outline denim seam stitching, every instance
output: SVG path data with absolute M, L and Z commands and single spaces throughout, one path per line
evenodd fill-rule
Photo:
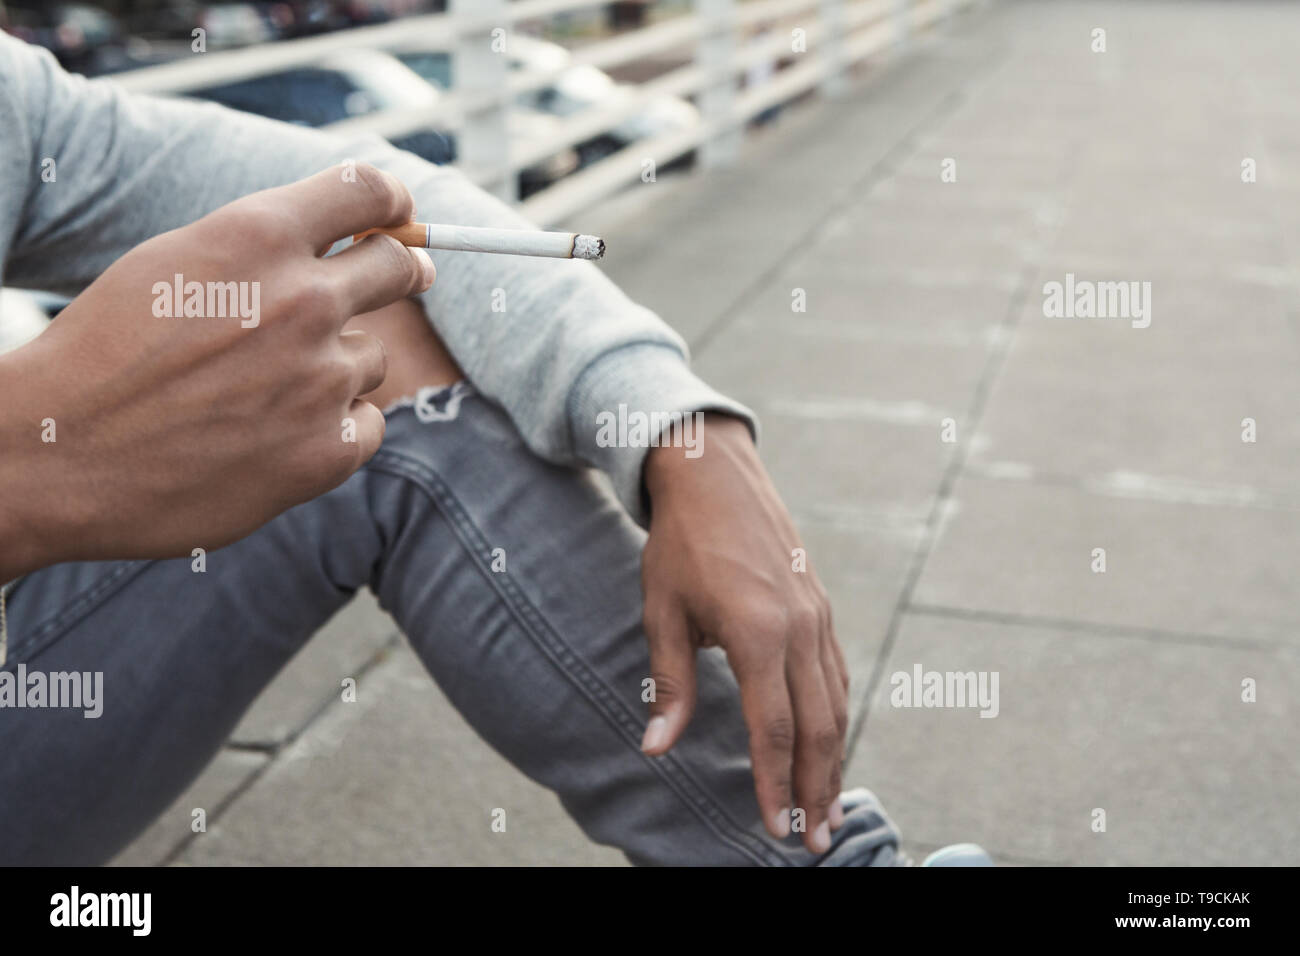
M 33 655 L 49 648 L 61 638 L 62 634 L 40 644 L 42 638 L 56 630 L 66 631 L 100 604 L 114 591 L 153 562 L 127 562 L 108 574 L 100 578 L 65 604 L 55 615 L 37 626 L 24 641 L 15 643 L 11 653 L 15 666 L 29 651 Z
M 449 519 L 480 572 L 524 626 L 524 631 L 559 671 L 573 681 L 627 742 L 635 743 L 637 736 L 633 719 L 574 649 L 567 644 L 514 582 L 484 570 L 477 544 L 486 547 L 482 534 L 441 477 L 425 463 L 396 452 L 381 449 L 368 464 L 370 468 L 382 471 L 386 466 L 399 476 L 430 483 L 425 490 Z M 694 810 L 719 838 L 756 862 L 769 865 L 785 865 L 786 861 L 756 838 L 738 827 L 671 753 L 657 760 L 642 754 L 643 758 L 679 798 Z M 685 791 L 697 791 L 693 796 Z

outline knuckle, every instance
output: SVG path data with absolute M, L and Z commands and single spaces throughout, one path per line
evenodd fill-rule
M 286 292 L 284 300 L 285 308 L 296 318 L 316 319 L 323 322 L 341 318 L 341 298 L 334 283 L 325 277 L 314 277 L 309 281 L 299 282 Z
M 732 635 L 748 644 L 757 643 L 763 645 L 783 645 L 788 631 L 785 625 L 783 610 L 777 605 L 769 606 L 752 606 L 742 613 L 734 615 L 730 620 L 728 628 Z
M 833 714 L 833 718 L 837 740 L 843 740 L 847 732 L 848 726 L 848 716 L 847 709 L 843 706 L 838 704 L 834 707 Z
M 839 752 L 841 736 L 834 725 L 827 725 L 818 728 L 809 735 L 808 744 L 813 753 L 824 758 L 836 756 Z
M 807 801 L 811 806 L 823 811 L 831 804 L 838 794 L 839 790 L 827 783 L 813 789 L 812 795 Z
M 230 205 L 212 214 L 209 219 L 214 227 L 223 231 L 236 229 L 243 245 L 260 250 L 271 250 L 282 248 L 292 242 L 295 234 L 292 218 L 282 206 L 261 196 L 255 196 Z
M 789 800 L 794 790 L 793 780 L 788 771 L 781 771 L 772 775 L 768 781 L 765 788 L 767 792 L 781 802 L 785 802 Z
M 674 676 L 661 671 L 652 669 L 650 676 L 654 683 L 654 694 L 656 703 L 663 704 L 683 700 L 686 696 L 686 687 Z
M 414 257 L 401 242 L 390 236 L 383 234 L 375 234 L 369 241 L 375 244 L 376 252 L 381 258 L 383 267 L 386 273 L 404 280 L 407 288 L 413 288 L 420 277 L 419 269 Z
M 389 366 L 389 358 L 386 346 L 378 336 L 370 335 L 369 339 L 372 367 L 377 378 L 381 381 L 386 378 Z
M 756 638 L 752 633 L 739 640 L 731 639 L 726 645 L 727 659 L 736 677 L 742 685 L 751 680 L 761 680 L 771 671 L 784 671 L 786 664 L 786 650 L 783 635 L 776 634 L 768 638 Z
M 798 605 L 790 609 L 787 615 L 786 622 L 787 626 L 792 633 L 801 637 L 816 637 L 819 633 L 822 616 L 818 607 L 812 603 Z
M 375 203 L 377 209 L 381 210 L 385 221 L 392 221 L 411 206 L 411 198 L 409 193 L 396 178 L 386 173 L 369 163 L 361 162 L 356 165 L 357 181 L 368 190 Z
M 765 752 L 774 753 L 785 753 L 792 750 L 795 739 L 795 730 L 793 720 L 786 717 L 767 720 L 762 726 L 759 735 L 759 745 Z
M 813 605 L 802 605 L 789 611 L 786 620 L 786 642 L 792 659 L 802 662 L 811 662 L 820 658 L 821 646 L 821 619 Z
M 407 295 L 413 295 L 419 291 L 423 284 L 423 269 L 415 252 L 403 245 L 402 252 L 405 262 L 405 273 L 407 282 L 406 291 Z
M 371 255 L 380 260 L 379 264 L 388 271 L 395 271 L 400 269 L 406 264 L 402 261 L 403 257 L 409 258 L 405 251 L 405 247 L 395 238 L 383 233 L 375 233 L 364 240 Z
M 357 372 L 355 363 L 351 356 L 339 349 L 326 363 L 324 370 L 319 374 L 325 402 L 331 407 L 336 407 L 340 401 L 345 408 L 350 405 L 357 379 Z M 347 415 L 357 419 L 359 426 L 362 421 L 356 416 L 357 409 L 350 409 Z
M 362 161 L 355 164 L 356 181 L 378 199 L 383 200 L 391 199 L 394 191 L 392 183 L 385 174 L 371 163 Z
M 833 610 L 828 597 L 823 594 L 815 598 L 814 605 L 820 621 L 827 630 L 833 630 Z

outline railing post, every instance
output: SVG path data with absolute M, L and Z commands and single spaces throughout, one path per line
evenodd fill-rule
M 729 66 L 737 48 L 737 31 L 734 0 L 695 0 L 696 12 L 704 25 L 696 50 L 696 64 L 709 78 L 699 93 L 699 103 L 703 122 L 713 129 L 701 145 L 700 160 L 704 167 L 715 167 L 733 161 L 737 155 L 742 134 L 733 117 L 736 98 L 736 78 Z
M 910 25 L 911 0 L 894 0 L 894 25 L 896 52 L 901 53 L 909 46 L 911 30 Z
M 820 87 L 823 94 L 832 97 L 840 95 L 844 91 L 847 82 L 846 75 L 844 47 L 844 0 L 821 0 L 820 7 L 822 38 L 818 46 L 820 55 L 823 59 L 823 69 Z
M 453 88 L 465 105 L 463 124 L 458 132 L 458 160 L 466 170 L 497 172 L 489 190 L 509 203 L 518 200 L 518 177 L 508 172 L 510 155 L 509 114 L 512 104 L 509 97 L 507 52 L 511 41 L 506 0 L 451 0 L 448 11 L 458 18 L 457 38 L 452 57 Z

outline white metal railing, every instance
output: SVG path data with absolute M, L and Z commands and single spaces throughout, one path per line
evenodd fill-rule
M 115 75 L 114 81 L 128 91 L 177 94 L 316 63 L 334 54 L 359 49 L 408 50 L 417 36 L 422 49 L 445 49 L 454 59 L 455 90 L 443 98 L 434 117 L 425 110 L 381 111 L 329 127 L 396 137 L 430 127 L 457 132 L 460 142 L 458 164 L 473 180 L 512 200 L 518 173 L 550 156 L 617 128 L 663 96 L 696 97 L 702 119 L 694 126 L 636 142 L 548 187 L 521 204 L 527 215 L 544 226 L 563 219 L 640 177 L 649 159 L 659 167 L 697 149 L 705 166 L 727 162 L 733 156 L 747 121 L 774 106 L 816 89 L 833 96 L 843 88 L 846 69 L 863 59 L 908 42 L 918 32 L 978 0 L 694 0 L 691 12 L 574 50 L 571 64 L 612 68 L 684 48 L 694 48 L 691 61 L 643 83 L 608 107 L 595 107 L 558 122 L 554 133 L 525 144 L 512 144 L 505 131 L 517 95 L 546 87 L 567 68 L 508 72 L 502 57 L 486 56 L 505 31 L 516 24 L 606 6 L 609 0 L 451 0 L 451 11 L 324 35 L 202 55 Z M 754 66 L 780 58 L 794 62 L 751 89 L 737 90 L 737 77 Z M 764 24 L 769 28 L 749 41 L 744 35 Z

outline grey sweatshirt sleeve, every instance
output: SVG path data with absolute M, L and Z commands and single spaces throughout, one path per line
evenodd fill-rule
M 373 137 L 344 138 L 252 117 L 209 104 L 126 94 L 109 82 L 65 74 L 47 52 L 0 34 L 0 168 L 10 188 L 24 195 L 0 200 L 0 229 L 9 229 L 4 277 L 8 284 L 75 295 L 124 252 L 152 236 L 189 223 L 244 194 L 300 179 L 346 159 L 369 162 L 395 174 L 412 190 L 419 219 L 444 223 L 512 227 L 531 225 L 506 205 L 473 186 L 456 170 L 433 165 Z M 689 370 L 685 342 L 652 312 L 632 302 L 591 263 L 434 251 L 439 278 L 422 300 L 432 323 L 477 390 L 505 408 L 533 452 L 557 463 L 594 465 L 610 475 L 622 503 L 642 521 L 641 474 L 646 448 L 600 447 L 596 417 L 602 411 L 684 412 L 715 409 L 741 417 L 755 430 L 752 412 L 710 388 Z

